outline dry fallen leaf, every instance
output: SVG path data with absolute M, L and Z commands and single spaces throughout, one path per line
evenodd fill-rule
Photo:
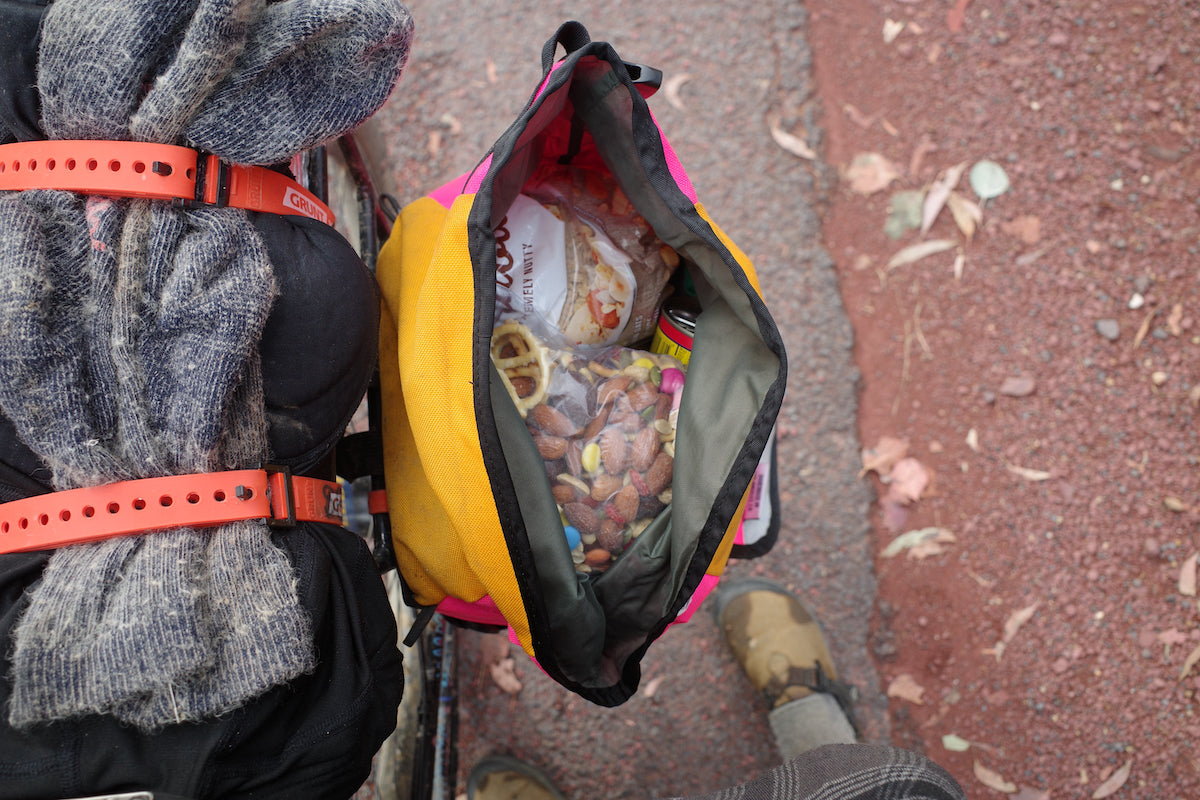
M 896 462 L 902 459 L 907 455 L 909 444 L 907 440 L 885 435 L 881 437 L 873 448 L 865 449 L 861 453 L 863 466 L 858 477 L 861 477 L 867 473 L 873 471 L 884 477 L 889 473 Z
M 928 470 L 915 458 L 907 457 L 896 462 L 889 474 L 889 488 L 887 496 L 898 502 L 905 503 L 917 502 L 928 485 L 930 477 Z
M 1143 320 L 1135 336 L 1133 344 L 1134 349 L 1138 348 L 1150 330 L 1152 321 L 1158 310 L 1151 310 Z
M 1133 760 L 1130 759 L 1110 777 L 1100 785 L 1092 795 L 1093 800 L 1101 800 L 1114 794 L 1124 785 L 1130 776 Z
M 1011 188 L 1010 180 L 1005 170 L 997 163 L 988 159 L 984 159 L 973 165 L 968 175 L 969 183 L 979 198 L 985 202 L 1000 196 Z
M 1166 496 L 1163 500 L 1163 505 L 1165 509 L 1177 513 L 1181 513 L 1187 510 L 1187 507 L 1183 500 L 1174 496 Z
M 925 235 L 930 229 L 959 182 L 967 164 L 963 162 L 947 170 L 941 180 L 935 181 L 925 197 L 921 230 L 921 234 Z
M 905 248 L 894 255 L 885 266 L 889 270 L 915 262 L 924 258 L 956 247 L 958 243 L 953 240 L 941 239 L 918 243 Z
M 953 267 L 953 273 L 956 281 L 961 281 L 965 265 L 965 254 L 960 251 L 956 255 Z
M 774 140 L 779 146 L 798 157 L 810 160 L 817 159 L 817 154 L 802 139 L 785 131 L 779 126 L 778 122 L 772 121 L 770 125 L 770 131 Z
M 1197 590 L 1197 561 L 1200 553 L 1193 553 L 1183 564 L 1180 573 L 1178 583 L 1179 594 L 1191 597 L 1196 596 Z
M 958 193 L 952 191 L 946 201 L 956 224 L 969 242 L 972 238 L 978 226 L 982 223 L 983 213 L 979 205 Z
M 966 752 L 970 747 L 970 742 L 954 734 L 947 734 L 942 737 L 943 746 L 946 750 L 954 752 Z
M 1198 645 L 1189 655 L 1185 660 L 1179 676 L 1179 680 L 1183 680 L 1188 675 L 1191 670 L 1200 660 L 1200 645 Z
M 910 230 L 919 229 L 922 221 L 922 209 L 925 198 L 925 192 L 917 190 L 905 190 L 894 193 L 890 199 L 888 213 L 884 226 L 884 232 L 893 240 L 901 239 Z
M 691 78 L 691 75 L 687 73 L 676 73 L 662 82 L 662 89 L 663 95 L 669 104 L 681 112 L 686 110 L 679 93 L 683 84 Z
M 941 542 L 937 540 L 930 540 L 919 544 L 908 550 L 907 555 L 908 559 L 923 560 L 928 557 L 940 555 L 946 551 Z
M 1016 785 L 1004 779 L 1000 774 L 985 767 L 976 759 L 973 768 L 975 777 L 986 786 L 1002 793 L 1011 794 L 1017 791 Z
M 1018 266 L 1027 266 L 1035 263 L 1050 251 L 1050 247 L 1043 247 L 1024 254 L 1016 258 L 1014 263 Z
M 900 33 L 904 30 L 905 26 L 903 22 L 887 19 L 884 24 L 883 31 L 883 38 L 885 43 L 890 44 L 898 37 Z
M 910 159 L 909 170 L 909 176 L 916 179 L 925 157 L 928 153 L 936 151 L 939 148 L 929 138 L 925 133 L 917 144 Z
M 936 527 L 929 527 L 907 532 L 893 539 L 882 552 L 881 556 L 887 558 L 893 557 L 901 552 L 931 543 L 955 543 L 956 539 L 950 530 Z
M 971 428 L 968 432 L 965 441 L 969 448 L 973 451 L 977 453 L 980 451 L 977 429 Z
M 887 688 L 887 696 L 901 699 L 919 705 L 923 705 L 922 697 L 925 689 L 918 684 L 910 674 L 904 673 L 893 679 Z
M 648 680 L 641 693 L 648 699 L 653 698 L 656 694 L 664 679 L 661 675 Z
M 1183 330 L 1181 326 L 1183 312 L 1183 308 L 1182 304 L 1176 303 L 1172 308 L 1167 321 L 1168 330 L 1171 335 L 1177 337 L 1183 334 Z
M 875 123 L 876 115 L 868 115 L 863 112 L 852 104 L 847 103 L 843 105 L 843 111 L 851 120 L 855 124 L 864 129 L 868 129 Z
M 1036 244 L 1040 239 L 1040 218 L 1030 215 L 1023 215 L 1002 224 L 1001 227 L 1004 232 L 1017 238 L 1026 244 Z
M 855 156 L 845 172 L 845 176 L 852 190 L 858 193 L 866 195 L 873 194 L 886 188 L 895 180 L 900 177 L 900 173 L 892 163 L 883 155 L 876 153 L 864 153 Z
M 984 651 L 993 655 L 999 664 L 1008 645 L 1020 628 L 1033 614 L 1039 604 L 1035 602 L 1034 604 L 1011 614 L 1005 623 L 1002 640 L 997 642 L 995 646 Z
M 1013 639 L 1021 627 L 1032 618 L 1033 615 L 1040 604 L 1040 600 L 1030 605 L 1011 614 L 1005 623 L 1004 628 L 1003 642 L 1007 644 Z
M 1032 394 L 1035 388 L 1035 383 L 1033 378 L 1028 376 L 1013 376 L 1005 379 L 998 390 L 1000 394 L 1007 396 L 1020 398 Z
M 1038 482 L 1048 480 L 1054 476 L 1051 473 L 1010 464 L 1006 464 L 1006 469 L 1010 472 L 1029 481 Z
M 512 657 L 508 657 L 490 666 L 491 677 L 498 687 L 505 692 L 514 696 L 521 691 L 522 685 L 515 673 L 515 661 Z

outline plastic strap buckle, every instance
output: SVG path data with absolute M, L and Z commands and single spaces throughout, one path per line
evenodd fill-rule
M 230 165 L 216 156 L 196 150 L 196 164 L 194 196 L 190 198 L 178 197 L 173 199 L 173 205 L 190 209 L 210 205 L 217 207 L 229 207 L 230 173 Z M 210 180 L 210 174 L 215 174 L 215 179 Z
M 270 500 L 271 516 L 265 519 L 268 525 L 275 528 L 294 527 L 297 521 L 295 495 L 293 488 L 291 469 L 287 466 L 273 465 L 263 465 L 262 469 L 267 473 L 268 485 L 268 493 Z

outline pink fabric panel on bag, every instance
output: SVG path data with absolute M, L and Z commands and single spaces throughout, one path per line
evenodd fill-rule
M 678 187 L 692 203 L 698 202 L 696 192 L 680 161 L 669 142 L 663 133 L 661 128 L 651 114 L 659 133 L 664 152 L 665 159 L 670 172 Z
M 507 626 L 507 622 L 498 610 L 494 602 L 489 596 L 485 596 L 478 601 L 470 603 L 460 599 L 447 596 L 438 604 L 437 611 L 445 616 L 479 624 L 501 626 Z
M 474 171 L 458 177 L 429 193 L 429 197 L 445 207 L 450 209 L 456 197 L 463 194 L 476 193 L 481 185 L 491 163 L 491 155 L 489 154 L 482 164 Z
M 676 618 L 668 627 L 688 622 L 720 581 L 720 576 L 706 574 L 701 581 L 695 592 L 686 605 Z

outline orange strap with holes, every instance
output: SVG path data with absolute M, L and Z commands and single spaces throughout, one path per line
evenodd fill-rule
M 261 519 L 274 527 L 290 527 L 301 521 L 343 523 L 342 487 L 336 482 L 291 475 L 287 468 L 269 468 L 183 475 L 124 481 L 99 486 L 55 492 L 0 504 L 0 554 L 48 549 L 129 534 L 184 527 L 212 527 L 235 521 Z
M 55 189 L 88 194 L 168 200 L 186 208 L 201 205 L 228 206 L 269 213 L 302 215 L 332 226 L 336 219 L 327 205 L 293 179 L 265 167 L 228 164 L 213 155 L 182 146 L 137 142 L 86 140 L 41 140 L 0 145 L 0 191 Z

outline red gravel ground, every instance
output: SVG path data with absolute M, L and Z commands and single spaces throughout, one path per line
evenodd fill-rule
M 882 680 L 899 695 L 890 700 L 895 743 L 921 749 L 951 770 L 973 798 L 1143 798 L 1200 798 L 1200 664 L 1200 614 L 1194 589 L 1188 585 L 1200 544 L 1196 417 L 1200 398 L 1198 252 L 1200 245 L 1200 6 L 1178 0 L 1090 2 L 1076 0 L 806 0 L 823 110 L 823 157 L 843 171 L 858 153 L 878 152 L 897 167 L 898 177 L 876 194 L 857 193 L 844 171 L 824 210 L 825 244 L 836 261 L 862 373 L 860 435 L 867 448 L 884 436 L 901 438 L 932 480 L 918 501 L 874 516 L 880 596 L 872 640 Z M 983 206 L 983 223 L 969 242 L 945 209 L 923 239 L 955 239 L 956 248 L 889 270 L 889 258 L 923 238 L 915 229 L 894 240 L 883 232 L 893 193 L 927 189 L 947 168 L 985 158 L 1003 166 L 1012 188 Z M 928 527 L 946 528 L 954 538 L 940 554 L 881 556 L 896 533 Z M 946 734 L 971 743 L 967 751 L 945 749 Z M 964 174 L 958 193 L 979 203 Z

